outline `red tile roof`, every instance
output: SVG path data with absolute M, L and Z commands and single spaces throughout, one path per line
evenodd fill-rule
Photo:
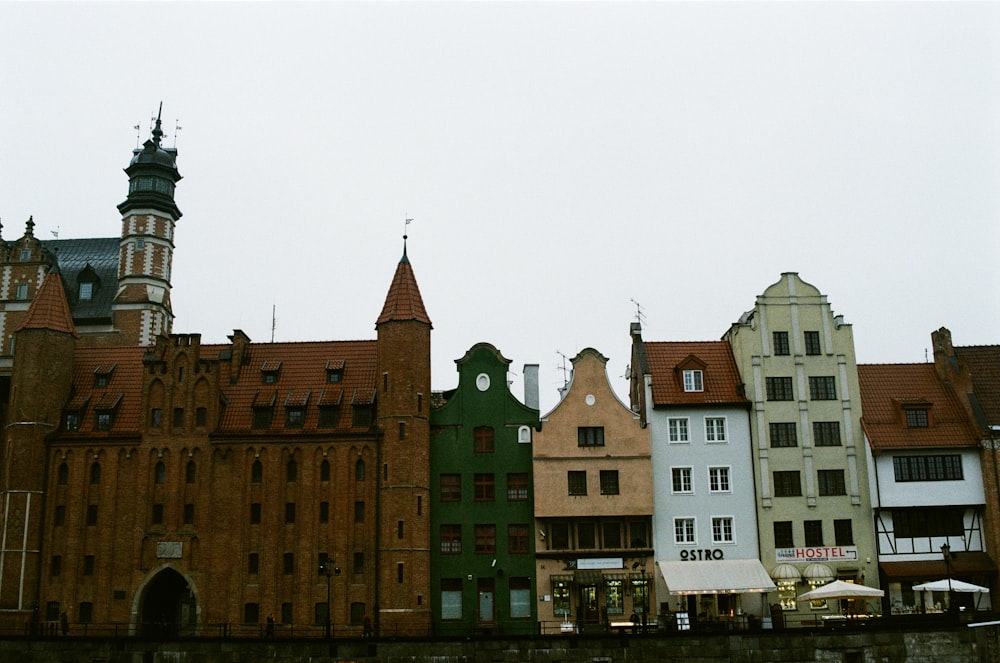
M 917 364 L 870 364 L 858 366 L 858 371 L 862 411 L 862 424 L 874 453 L 886 449 L 910 449 L 952 447 L 978 447 L 977 437 L 964 410 L 951 390 L 940 380 L 932 363 Z M 929 426 L 925 428 L 906 428 L 904 408 L 907 404 L 928 406 Z
M 419 289 L 411 266 L 405 254 L 398 265 L 388 292 L 383 309 L 376 322 L 377 325 L 391 320 L 396 321 L 413 320 L 431 325 L 431 321 L 425 309 Z
M 26 329 L 45 329 L 64 332 L 76 336 L 76 332 L 64 289 L 59 274 L 53 270 L 46 275 L 25 317 L 15 331 Z
M 742 382 L 729 345 L 726 341 L 705 341 L 701 342 L 644 342 L 648 365 L 652 378 L 652 390 L 653 406 L 668 405 L 701 405 L 734 404 L 744 406 L 749 404 L 743 393 Z M 687 367 L 703 370 L 704 392 L 685 392 L 683 388 L 682 370 Z
M 976 398 L 985 416 L 988 425 L 1000 425 L 1000 345 L 987 345 L 985 346 L 967 346 L 954 348 L 956 356 L 965 362 L 971 373 Z
M 82 419 L 79 431 L 68 435 L 103 437 L 135 436 L 139 434 L 141 414 L 141 394 L 143 369 L 142 358 L 147 349 L 138 347 L 130 348 L 101 348 L 79 349 L 74 356 L 73 379 L 73 393 L 66 409 L 80 411 Z M 98 410 L 110 410 L 112 414 L 111 431 L 95 431 L 94 413 Z M 95 378 L 97 374 L 110 376 L 106 387 L 96 387 Z M 112 365 L 113 371 L 106 371 Z

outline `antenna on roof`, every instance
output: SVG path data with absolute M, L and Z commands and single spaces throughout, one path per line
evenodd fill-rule
M 276 305 L 272 304 L 272 314 L 271 337 L 271 343 L 274 343 L 275 339 L 276 321 Z
M 642 309 L 641 304 L 634 299 L 630 298 L 630 302 L 634 304 L 636 308 L 636 316 L 635 314 L 636 321 L 643 325 L 646 317 Z
M 565 354 L 558 350 L 555 352 L 561 357 L 562 361 L 562 365 L 556 370 L 561 370 L 563 374 L 563 388 L 565 389 L 568 385 L 568 380 L 569 370 L 566 365 L 567 359 L 569 358 Z
M 136 144 L 136 149 L 139 149 L 140 146 L 141 136 L 140 132 L 141 128 L 141 124 L 137 124 L 133 126 L 137 133 Z
M 59 239 L 59 232 L 60 226 L 56 226 L 58 227 L 54 230 L 50 231 L 50 232 L 55 239 Z

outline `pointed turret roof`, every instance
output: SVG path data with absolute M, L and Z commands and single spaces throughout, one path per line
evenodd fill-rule
M 404 251 L 396 270 L 385 301 L 383 309 L 376 322 L 376 326 L 389 321 L 416 321 L 431 325 L 431 321 L 427 313 L 411 266 L 407 256 L 404 237 Z
M 77 336 L 59 271 L 55 269 L 47 274 L 33 301 L 28 310 L 26 317 L 16 328 L 15 332 L 26 329 L 44 329 L 63 332 Z

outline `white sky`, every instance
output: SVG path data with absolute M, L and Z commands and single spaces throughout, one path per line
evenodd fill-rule
M 643 306 L 646 340 L 716 340 L 783 271 L 799 271 L 853 326 L 859 362 L 923 362 L 932 330 L 947 325 L 957 345 L 1000 343 L 999 213 L 1000 209 L 1000 5 L 989 3 L 704 3 L 462 3 L 458 4 L 0 3 L 0 211 L 6 240 L 18 238 L 31 214 L 39 237 L 117 236 L 136 124 L 147 139 L 151 112 L 163 101 L 167 145 L 177 144 L 181 174 L 173 286 L 175 332 L 200 332 L 204 342 L 222 342 L 237 327 L 258 341 L 270 340 L 272 305 L 277 307 L 276 341 L 375 338 L 374 325 L 401 251 L 405 217 L 412 217 L 408 250 L 433 326 L 433 388 L 456 386 L 455 361 L 480 340 L 494 343 L 511 361 L 518 398 L 522 364 L 540 363 L 543 413 L 556 404 L 562 359 L 590 345 L 609 357 L 609 375 L 623 399 L 635 300 Z

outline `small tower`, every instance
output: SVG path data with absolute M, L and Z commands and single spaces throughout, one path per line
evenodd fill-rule
M 425 309 L 407 254 L 404 235 L 404 250 L 376 325 L 377 335 L 377 423 L 383 437 L 380 446 L 378 548 L 378 590 L 376 601 L 377 626 L 384 631 L 425 633 L 430 624 L 430 548 L 429 491 L 430 336 L 432 325 Z
M 177 149 L 161 147 L 162 132 L 160 114 L 157 115 L 151 138 L 133 152 L 134 156 L 125 171 L 129 177 L 129 192 L 125 201 L 118 205 L 122 218 L 119 264 L 119 291 L 112 307 L 115 327 L 122 335 L 124 344 L 146 346 L 153 344 L 157 335 L 170 333 L 173 318 L 170 299 L 170 284 L 174 229 L 181 214 L 174 200 L 175 184 L 182 178 L 176 166 Z

